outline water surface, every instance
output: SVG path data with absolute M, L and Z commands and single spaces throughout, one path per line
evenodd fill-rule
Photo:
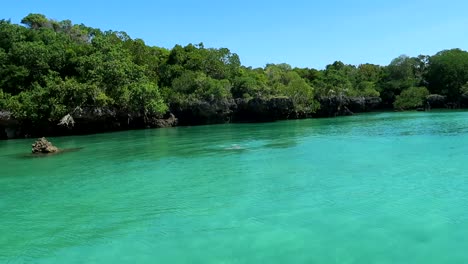
M 376 113 L 340 118 L 290 121 L 261 124 L 238 124 L 132 131 L 76 137 L 50 138 L 60 148 L 82 149 L 48 157 L 30 157 L 29 152 L 32 139 L 0 141 L 0 263 L 468 263 L 468 112 L 412 113 Z

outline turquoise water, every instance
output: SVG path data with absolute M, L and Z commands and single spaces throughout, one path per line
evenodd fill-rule
M 260 124 L 238 124 L 134 131 L 76 137 L 50 138 L 52 142 L 62 148 L 83 148 L 54 156 L 33 158 L 29 155 L 31 140 L 0 141 L 0 263 L 468 263 L 468 112 L 412 113 L 378 113 L 331 119 L 302 120 Z

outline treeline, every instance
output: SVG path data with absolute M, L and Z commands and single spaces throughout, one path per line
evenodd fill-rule
M 0 110 L 11 112 L 14 119 L 32 122 L 54 122 L 79 108 L 88 107 L 107 107 L 145 115 L 161 116 L 168 112 L 172 104 L 186 105 L 194 101 L 214 102 L 218 100 L 285 97 L 290 98 L 297 112 L 312 113 L 320 108 L 319 98 L 336 96 L 355 97 L 381 97 L 385 108 L 410 109 L 422 107 L 428 94 L 439 94 L 456 104 L 463 95 L 468 95 L 468 52 L 459 49 L 445 50 L 431 56 L 422 56 L 415 57 L 401 56 L 395 59 L 386 67 L 372 64 L 348 65 L 338 61 L 321 70 L 306 68 L 293 68 L 287 64 L 269 64 L 262 68 L 252 68 L 241 65 L 239 57 L 226 48 L 205 48 L 203 44 L 182 46 L 177 45 L 170 50 L 160 47 L 148 46 L 142 39 L 133 39 L 124 32 L 102 30 L 72 23 L 70 20 L 56 21 L 39 14 L 30 14 L 21 21 L 22 25 L 13 24 L 7 20 L 0 20 Z

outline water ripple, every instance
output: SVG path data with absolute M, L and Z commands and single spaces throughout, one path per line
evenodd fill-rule
M 0 173 L 0 209 L 3 213 L 0 219 L 0 263 L 154 263 L 155 255 L 160 263 L 253 263 L 258 262 L 285 263 L 467 263 L 468 257 L 464 252 L 468 244 L 468 194 L 467 170 L 468 120 L 466 112 L 376 113 L 343 118 L 289 121 L 264 124 L 245 124 L 146 130 L 53 139 L 54 143 L 64 148 L 83 148 L 79 151 L 40 159 L 18 158 L 28 154 L 30 142 L 26 140 L 0 142 L 0 163 L 7 164 Z

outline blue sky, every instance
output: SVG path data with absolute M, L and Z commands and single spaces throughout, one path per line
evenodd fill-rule
M 105 30 L 109 29 L 127 32 L 133 38 L 142 38 L 147 44 L 171 48 L 176 44 L 204 43 L 206 47 L 226 47 L 239 55 L 243 64 L 249 66 L 260 67 L 268 63 L 288 63 L 294 66 L 320 68 L 337 60 L 351 64 L 372 63 L 386 65 L 394 58 L 402 54 L 413 56 L 421 54 L 431 55 L 443 49 L 457 48 L 468 49 L 468 0 L 384 0 L 361 0 L 347 1 L 343 0 L 303 1 L 292 0 L 284 1 L 269 1 L 239 0 L 235 1 L 207 0 L 190 1 L 186 0 L 170 1 L 144 0 L 122 1 L 82 0 L 78 1 L 38 0 L 21 0 L 19 1 L 4 1 L 0 10 L 0 18 L 10 19 L 16 24 L 29 13 L 41 13 L 52 19 L 61 20 L 67 19 Z

